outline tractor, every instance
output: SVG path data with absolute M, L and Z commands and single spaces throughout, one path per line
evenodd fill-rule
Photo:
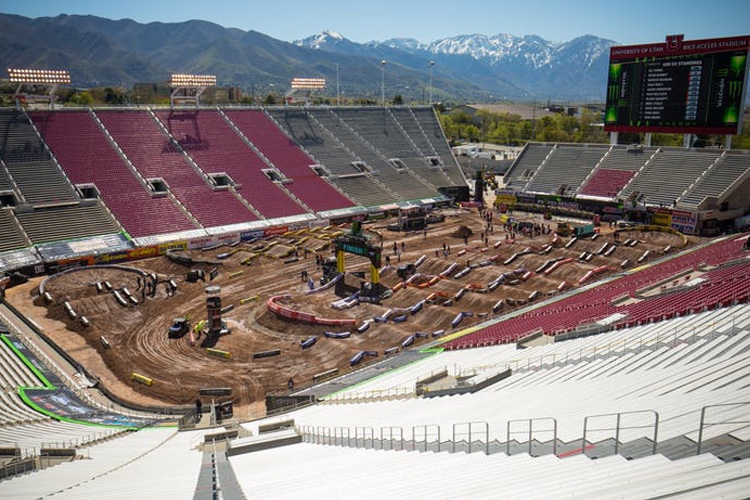
M 169 328 L 169 332 L 168 336 L 171 338 L 180 338 L 186 334 L 190 329 L 190 323 L 189 319 L 180 317 L 179 318 L 175 318 L 172 324 Z

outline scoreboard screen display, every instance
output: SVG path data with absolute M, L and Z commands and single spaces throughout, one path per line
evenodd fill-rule
M 746 91 L 750 40 L 749 36 L 704 40 L 684 41 L 682 35 L 668 36 L 665 43 L 631 46 L 611 47 L 605 115 L 605 132 L 630 132 L 736 134 L 740 131 Z

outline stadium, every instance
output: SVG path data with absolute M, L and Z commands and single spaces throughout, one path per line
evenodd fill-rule
M 0 109 L 0 383 L 0 497 L 5 498 L 305 498 L 314 496 L 516 498 L 746 498 L 750 487 L 750 245 L 747 229 L 750 194 L 750 153 L 729 148 L 744 106 L 747 67 L 738 73 L 742 91 L 698 120 L 690 100 L 677 111 L 687 118 L 678 124 L 635 102 L 654 100 L 625 95 L 622 73 L 641 75 L 639 54 L 669 47 L 661 73 L 687 54 L 713 62 L 747 53 L 750 36 L 697 53 L 684 41 L 612 49 L 605 123 L 612 144 L 527 143 L 502 178 L 461 170 L 433 106 L 316 106 L 290 97 L 322 89 L 325 81 L 291 79 L 287 106 L 201 107 L 200 93 L 217 83 L 212 75 L 171 75 L 172 105 L 66 109 L 54 106 L 54 87 L 71 82 L 65 71 L 8 70 L 11 81 L 51 89 L 47 95 L 18 95 L 18 106 Z M 684 132 L 687 148 L 651 146 L 651 132 Z M 689 148 L 692 133 L 726 134 L 726 148 Z M 618 144 L 617 133 L 645 132 L 644 144 Z M 651 120 L 631 120 L 636 107 Z

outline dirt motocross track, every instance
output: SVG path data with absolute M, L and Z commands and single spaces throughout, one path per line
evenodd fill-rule
M 492 306 L 505 297 L 525 303 L 532 292 L 539 291 L 542 298 L 555 292 L 563 280 L 572 287 L 588 271 L 607 264 L 614 273 L 626 258 L 634 262 L 650 249 L 649 260 L 662 257 L 664 247 L 682 248 L 681 236 L 655 232 L 628 231 L 619 235 L 620 241 L 630 238 L 639 240 L 635 247 L 620 246 L 608 257 L 597 255 L 587 263 L 577 260 L 584 250 L 595 254 L 605 242 L 614 242 L 612 230 L 604 225 L 597 240 L 582 239 L 569 249 L 563 248 L 571 237 L 561 237 L 547 255 L 539 252 L 553 240 L 554 233 L 524 236 L 518 234 L 512 243 L 495 213 L 493 230 L 482 239 L 487 225 L 475 209 L 445 211 L 445 222 L 431 225 L 426 232 L 398 233 L 384 229 L 390 220 L 364 226 L 382 235 L 383 261 L 387 255 L 392 265 L 381 272 L 381 283 L 391 288 L 401 282 L 395 267 L 427 257 L 416 271 L 422 275 L 380 304 L 361 303 L 349 309 L 337 310 L 330 305 L 339 299 L 332 289 L 305 296 L 308 287 L 300 273 L 305 270 L 317 285 L 323 273 L 316 264 L 315 251 L 326 258 L 332 256 L 331 239 L 336 231 L 347 231 L 349 226 L 293 235 L 276 236 L 265 240 L 206 251 L 185 251 L 183 255 L 220 262 L 218 278 L 208 282 L 208 272 L 215 264 L 194 264 L 191 269 L 204 269 L 207 281 L 186 282 L 188 268 L 162 257 L 125 264 L 159 276 L 156 296 L 144 298 L 136 273 L 113 269 L 86 268 L 49 279 L 46 288 L 54 302 L 47 306 L 38 293 L 38 281 L 9 290 L 8 301 L 43 327 L 46 334 L 120 397 L 140 404 L 190 404 L 203 387 L 232 387 L 236 413 L 262 401 L 266 393 L 284 391 L 290 376 L 298 387 L 312 383 L 312 376 L 333 368 L 349 369 L 349 360 L 361 350 L 383 351 L 397 345 L 414 332 L 458 331 L 492 317 Z M 206 290 L 208 285 L 219 285 L 222 306 L 234 305 L 234 309 L 221 316 L 232 333 L 218 337 L 201 336 L 192 346 L 189 333 L 180 338 L 169 338 L 167 332 L 174 318 L 189 316 L 193 324 L 206 317 Z M 267 309 L 266 300 L 280 294 L 290 294 L 292 298 L 279 301 L 286 307 L 321 317 L 357 320 L 355 325 L 336 327 L 308 324 L 279 317 Z M 356 326 L 387 311 L 410 308 L 436 291 L 439 296 L 403 322 L 372 323 L 366 333 L 356 334 Z M 129 307 L 120 306 L 111 292 L 98 293 L 94 283 L 107 281 L 116 289 L 127 287 L 140 304 Z M 529 278 L 514 285 L 504 284 L 489 292 L 485 286 L 503 273 L 522 269 L 532 272 Z M 369 277 L 369 260 L 346 253 L 347 272 L 362 271 Z M 549 275 L 532 271 L 552 258 L 573 258 Z M 514 214 L 515 218 L 555 229 L 557 220 L 545 221 L 540 215 Z M 91 322 L 88 328 L 69 318 L 62 304 L 66 301 Z M 456 262 L 455 270 L 432 286 L 418 287 Z M 442 303 L 470 284 L 485 293 L 468 292 L 448 306 Z M 130 380 L 134 372 L 153 379 L 153 386 L 145 386 Z M 279 348 L 281 355 L 253 360 L 253 353 Z M 459 312 L 473 311 L 454 331 L 450 323 Z M 528 247 L 533 251 L 506 265 L 502 261 Z M 353 333 L 346 339 L 324 338 L 325 331 Z M 206 346 L 231 353 L 228 359 L 209 355 Z M 452 235 L 463 225 L 473 231 L 466 239 Z M 318 343 L 304 350 L 300 343 L 315 334 Z M 169 278 L 178 284 L 173 296 L 166 292 Z M 469 264 L 474 269 L 464 277 L 452 278 Z M 284 263 L 295 247 L 300 260 Z M 236 249 L 235 253 L 220 261 L 216 256 Z M 99 337 L 105 337 L 111 348 L 104 349 Z M 381 238 L 375 234 L 370 241 L 377 244 Z M 256 295 L 258 300 L 239 303 Z M 240 263 L 252 255 L 249 265 Z M 393 253 L 395 241 L 400 255 Z

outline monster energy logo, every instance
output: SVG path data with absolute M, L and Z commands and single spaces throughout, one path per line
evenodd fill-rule
M 728 84 L 728 90 L 729 98 L 735 100 L 739 98 L 741 94 L 742 86 L 742 81 L 730 81 Z

